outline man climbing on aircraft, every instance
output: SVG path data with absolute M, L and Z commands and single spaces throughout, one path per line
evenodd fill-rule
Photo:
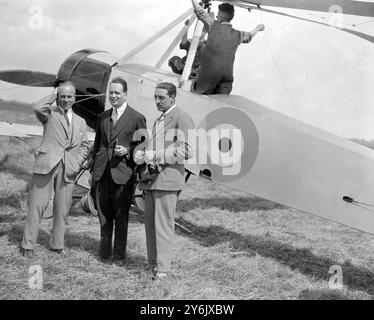
M 174 73 L 178 74 L 182 74 L 184 69 L 187 58 L 188 53 L 191 45 L 191 40 L 187 38 L 187 31 L 181 41 L 179 46 L 181 50 L 186 50 L 186 54 L 183 58 L 177 57 L 179 56 L 174 56 L 170 58 L 168 64 Z M 208 30 L 204 27 L 204 29 L 201 36 L 200 35 L 199 43 L 197 47 L 196 54 L 192 65 L 191 72 L 189 78 L 192 79 L 196 79 L 201 62 L 203 56 L 204 56 L 206 44 L 205 36 Z M 186 20 L 185 25 L 189 25 L 189 20 Z
M 234 7 L 226 2 L 218 6 L 219 10 L 217 17 L 216 21 L 198 4 L 197 0 L 191 0 L 196 14 L 197 18 L 203 22 L 208 29 L 208 36 L 205 54 L 202 60 L 200 69 L 194 87 L 194 91 L 201 94 L 230 94 L 232 89 L 233 77 L 233 67 L 236 50 L 241 43 L 249 43 L 257 33 L 265 28 L 263 24 L 258 25 L 255 29 L 249 32 L 235 30 L 230 23 L 234 16 Z

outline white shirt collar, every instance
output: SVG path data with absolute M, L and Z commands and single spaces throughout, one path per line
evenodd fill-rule
M 71 113 L 69 114 L 71 114 L 72 112 L 72 108 L 70 108 L 67 110 L 67 114 Z M 65 109 L 60 106 L 58 106 L 63 113 L 65 113 Z
M 117 108 L 112 107 L 114 111 L 115 110 L 116 110 L 118 115 L 118 120 L 121 117 L 125 110 L 127 106 L 127 101 L 125 101 L 121 107 Z

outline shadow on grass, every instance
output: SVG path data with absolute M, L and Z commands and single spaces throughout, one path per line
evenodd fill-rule
M 78 233 L 67 231 L 65 235 L 65 245 L 67 248 L 76 249 L 87 251 L 95 254 L 99 245 L 99 241 L 91 237 L 86 233 Z M 24 224 L 14 224 L 9 230 L 5 231 L 0 231 L 0 236 L 8 235 L 8 240 L 13 243 L 20 245 L 22 241 L 24 228 Z M 50 244 L 50 239 L 51 235 L 40 227 L 38 234 L 38 238 L 37 243 L 46 248 L 48 248 Z
M 91 237 L 88 233 L 83 232 L 79 233 L 67 231 L 65 237 L 65 247 L 71 249 L 88 252 L 93 255 L 96 259 L 100 260 L 98 254 L 98 250 L 100 241 Z M 24 228 L 24 224 L 16 224 L 11 226 L 11 228 L 5 231 L 0 231 L 0 237 L 7 235 L 9 241 L 20 246 L 22 241 Z M 127 256 L 125 265 L 122 267 L 130 269 L 136 269 L 145 264 L 146 258 L 142 256 L 132 255 Z M 37 243 L 43 247 L 48 249 L 50 245 L 50 234 L 43 229 L 39 229 L 38 238 Z M 108 260 L 107 264 L 112 264 L 112 262 Z
M 194 209 L 198 208 L 202 210 L 212 208 L 216 208 L 220 210 L 226 210 L 234 212 L 240 212 L 252 210 L 262 210 L 264 211 L 276 209 L 282 209 L 287 208 L 280 204 L 276 203 L 263 199 L 255 197 L 248 197 L 232 198 L 220 197 L 218 198 L 195 198 L 188 200 L 178 200 L 177 207 L 177 212 L 187 212 Z
M 5 231 L 0 231 L 0 237 L 5 235 L 9 236 L 8 237 L 9 242 L 11 242 L 20 246 L 23 238 L 24 224 L 25 223 L 21 223 L 19 224 L 15 224 L 11 225 L 11 228 Z M 49 242 L 50 236 L 48 233 L 41 229 L 39 229 L 38 238 L 38 243 L 44 247 L 48 247 L 49 246 Z
M 226 229 L 220 226 L 201 227 L 191 223 L 183 219 L 178 219 L 178 222 L 193 232 L 189 234 L 184 235 L 197 241 L 203 246 L 208 247 L 223 243 L 229 242 L 234 251 L 245 251 L 252 255 L 255 253 L 268 258 L 276 260 L 280 263 L 287 266 L 292 269 L 308 276 L 316 277 L 323 280 L 328 281 L 331 276 L 328 272 L 329 268 L 334 265 L 340 265 L 343 271 L 343 275 L 344 285 L 350 289 L 365 291 L 371 295 L 374 295 L 374 273 L 367 269 L 358 267 L 354 265 L 348 260 L 342 264 L 329 258 L 315 255 L 310 250 L 296 248 L 290 245 L 281 243 L 267 236 L 248 235 L 244 236 L 235 232 Z
M 2 173 L 9 174 L 13 175 L 15 178 L 29 182 L 31 179 L 32 174 L 28 171 L 16 165 L 12 164 L 14 161 L 11 156 L 7 154 L 4 157 L 0 162 L 0 169 Z
M 16 193 L 14 194 L 13 194 L 5 196 L 0 196 L 0 207 L 4 206 L 8 206 L 17 209 L 22 209 L 22 207 L 21 202 L 25 202 L 25 199 L 26 197 Z M 0 217 L 0 223 L 1 221 L 1 215 Z
M 24 216 L 18 213 L 5 213 L 7 214 L 0 213 L 0 223 L 10 223 L 21 222 L 24 218 Z
M 300 294 L 299 298 L 302 300 L 352 300 L 342 292 L 338 290 L 312 290 L 306 289 L 308 290 L 303 290 Z
M 89 236 L 89 234 L 84 232 L 80 233 L 72 232 L 70 231 L 66 233 L 65 240 L 65 246 L 72 249 L 80 250 L 89 252 L 95 255 L 96 255 L 98 250 L 100 241 Z

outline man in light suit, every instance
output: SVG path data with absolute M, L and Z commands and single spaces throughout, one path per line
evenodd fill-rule
M 98 118 L 93 154 L 93 169 L 92 176 L 94 197 L 98 210 L 101 227 L 100 231 L 101 235 L 99 254 L 101 260 L 106 261 L 112 256 L 114 263 L 122 266 L 125 262 L 129 211 L 131 204 L 134 186 L 136 179 L 134 172 L 135 165 L 132 154 L 138 138 L 136 134 L 146 131 L 146 118 L 127 104 L 127 84 L 125 80 L 119 77 L 112 80 L 109 87 L 109 98 L 112 108 L 103 112 Z M 114 233 L 114 243 L 112 251 L 112 243 L 113 227 L 115 227 Z
M 188 130 L 195 128 L 189 115 L 178 108 L 175 103 L 176 97 L 176 88 L 173 84 L 164 82 L 157 85 L 154 95 L 157 109 L 163 113 L 156 121 L 153 127 L 152 136 L 146 149 L 135 151 L 134 161 L 139 165 L 145 163 L 147 168 L 154 176 L 153 180 L 144 181 L 139 184 L 139 188 L 145 190 L 145 223 L 148 263 L 155 273 L 153 279 L 163 278 L 171 272 L 171 261 L 173 246 L 175 212 L 178 192 L 183 189 L 185 182 L 184 174 L 185 160 L 193 157 L 193 152 L 188 143 Z
M 86 129 L 86 124 L 84 120 L 72 112 L 72 106 L 75 101 L 75 88 L 72 82 L 64 82 L 59 85 L 57 95 L 53 94 L 42 99 L 34 107 L 34 112 L 39 121 L 43 124 L 43 138 L 36 157 L 28 194 L 28 210 L 22 243 L 23 255 L 27 257 L 32 257 L 34 248 L 37 238 L 39 225 L 44 212 L 53 193 L 53 229 L 50 247 L 51 251 L 64 254 L 64 237 L 66 221 L 71 205 L 75 178 L 88 153 L 89 148 Z M 56 101 L 57 105 L 52 105 Z

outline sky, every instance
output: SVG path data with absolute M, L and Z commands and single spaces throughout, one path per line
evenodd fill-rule
M 250 31 L 262 22 L 265 26 L 265 31 L 256 35 L 251 43 L 241 45 L 237 52 L 234 70 L 234 86 L 232 94 L 238 94 L 284 114 L 343 137 L 374 140 L 374 44 L 337 29 L 264 12 L 252 11 L 237 8 L 232 25 L 239 30 Z M 191 0 L 105 0 L 16 0 L 0 0 L 0 70 L 13 69 L 27 69 L 56 74 L 62 62 L 72 53 L 84 48 L 102 49 L 120 57 L 146 40 L 154 33 L 191 7 Z M 0 81 L 0 98 L 32 103 L 52 90 L 22 87 Z M 155 63 L 183 25 L 173 30 L 147 49 L 134 60 L 139 63 Z M 355 23 L 357 30 L 374 35 L 374 18 L 345 16 L 343 22 L 345 27 Z M 326 16 L 319 13 L 283 9 L 282 11 L 290 14 L 294 13 L 310 19 L 326 21 Z M 183 56 L 184 52 L 177 50 L 173 53 Z

